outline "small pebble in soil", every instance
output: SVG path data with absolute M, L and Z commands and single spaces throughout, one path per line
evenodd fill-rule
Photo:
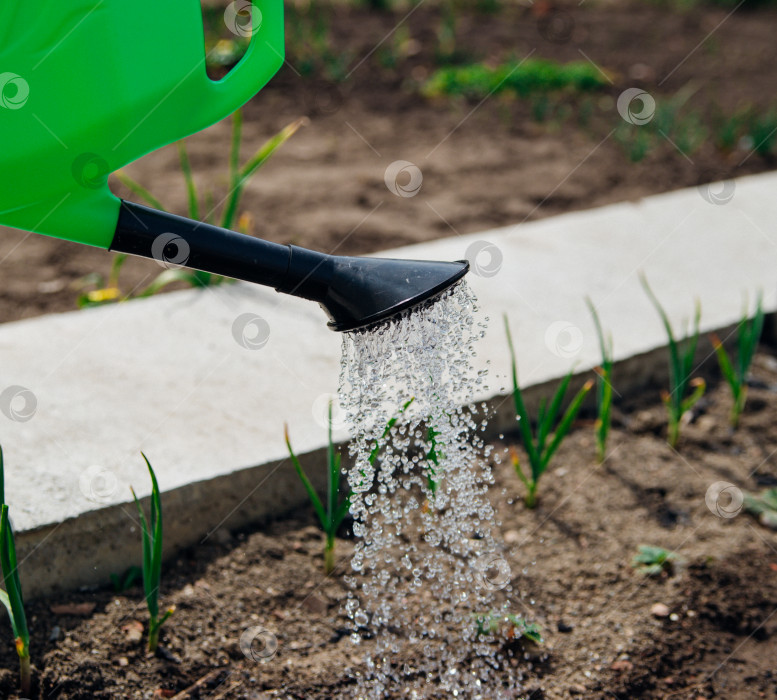
M 268 546 L 265 551 L 267 555 L 271 558 L 279 560 L 284 558 L 285 553 L 282 548 L 275 546 Z
M 126 624 L 121 628 L 125 635 L 125 640 L 130 643 L 137 643 L 141 641 L 144 629 L 143 625 L 140 621 L 133 620 Z
M 303 607 L 312 613 L 322 615 L 327 612 L 329 605 L 328 601 L 321 596 L 315 593 L 308 596 L 302 603 Z
M 310 648 L 313 646 L 311 643 L 302 641 L 295 641 L 297 640 L 289 642 L 289 649 L 296 651 L 305 650 Z
M 176 664 L 180 664 L 183 660 L 173 652 L 165 647 L 160 645 L 157 649 L 157 655 L 166 660 Z
M 649 65 L 642 63 L 636 63 L 629 67 L 629 75 L 632 80 L 647 82 L 649 82 L 655 79 L 655 70 Z
M 37 288 L 38 292 L 42 294 L 54 294 L 63 290 L 67 285 L 67 281 L 63 279 L 55 279 L 38 283 Z
M 611 670 L 618 672 L 623 672 L 632 670 L 634 664 L 630 661 L 625 659 L 615 660 L 611 666 Z
M 224 528 L 219 528 L 213 533 L 212 538 L 216 543 L 224 545 L 229 545 L 233 539 L 231 534 L 228 529 Z
M 51 611 L 56 615 L 61 615 L 65 616 L 69 615 L 76 616 L 88 616 L 93 612 L 97 604 L 93 602 L 83 602 L 82 603 L 52 604 L 50 607 Z
M 668 606 L 662 603 L 656 603 L 651 607 L 650 611 L 653 616 L 659 618 L 663 618 L 667 617 L 670 613 Z

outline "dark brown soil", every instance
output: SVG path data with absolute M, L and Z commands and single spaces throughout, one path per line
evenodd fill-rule
M 343 4 L 300 3 L 288 16 L 288 65 L 246 108 L 244 158 L 285 124 L 305 114 L 311 122 L 277 153 L 247 190 L 243 208 L 253 216 L 253 232 L 266 238 L 342 253 L 359 253 L 499 226 L 755 172 L 772 167 L 774 163 L 739 147 L 726 150 L 716 143 L 717 121 L 751 104 L 764 114 L 772 103 L 777 46 L 773 34 L 777 12 L 769 7 L 742 8 L 726 19 L 728 9 L 699 7 L 678 13 L 662 2 L 619 3 L 490 3 L 458 6 L 454 60 L 501 60 L 531 56 L 565 61 L 590 59 L 612 76 L 613 85 L 588 97 L 556 96 L 546 102 L 493 96 L 481 104 L 459 100 L 428 100 L 419 96 L 417 85 L 439 65 L 437 33 L 441 25 L 441 7 L 425 2 L 405 18 L 407 10 L 380 12 Z M 0 322 L 76 308 L 74 282 L 90 272 L 107 274 L 112 257 L 103 251 L 5 229 L 0 237 Z M 613 130 L 624 125 L 615 108 L 617 95 L 633 85 L 649 91 L 661 105 L 685 89 L 692 95 L 680 112 L 682 119 L 698 116 L 704 127 L 700 149 L 683 155 L 663 137 L 657 135 L 642 161 L 633 163 Z M 228 120 L 189 140 L 198 185 L 214 191 L 217 204 L 225 193 L 229 127 Z M 186 212 L 186 196 L 173 147 L 134 163 L 128 170 L 176 213 Z M 415 162 L 424 174 L 419 195 L 403 199 L 390 193 L 383 182 L 386 166 L 399 159 Z M 160 270 L 155 264 L 137 260 L 126 264 L 121 287 L 125 293 L 145 287 Z M 312 25 L 314 12 L 322 13 L 324 34 L 317 45 L 310 37 L 295 40 L 292 29 Z
M 511 603 L 515 612 L 540 625 L 546 642 L 519 663 L 525 667 L 525 694 L 533 698 L 725 698 L 733 700 L 775 696 L 774 660 L 777 654 L 777 537 L 743 512 L 729 519 L 715 516 L 704 502 L 708 486 L 723 479 L 749 491 L 777 483 L 774 455 L 777 450 L 777 358 L 765 351 L 756 358 L 754 374 L 764 388 L 751 388 L 748 408 L 737 433 L 726 427 L 731 397 L 726 386 L 713 384 L 690 425 L 686 425 L 677 452 L 663 440 L 664 411 L 654 396 L 620 406 L 604 465 L 595 463 L 590 419 L 583 418 L 560 450 L 541 484 L 538 509 L 527 510 L 520 499 L 522 487 L 506 461 L 495 466 L 496 482 L 490 493 L 498 512 L 514 594 Z M 321 572 L 321 537 L 307 508 L 252 532 L 219 532 L 219 539 L 183 553 L 164 568 L 162 604 L 178 608 L 162 632 L 163 653 L 148 658 L 138 636 L 147 619 L 140 586 L 118 595 L 103 589 L 28 604 L 38 698 L 84 699 L 170 697 L 204 678 L 201 691 L 175 697 L 319 699 L 349 697 L 368 642 L 356 647 L 349 638 L 349 622 L 342 609 L 346 588 L 341 579 L 353 548 L 350 538 L 338 540 L 338 571 L 326 579 Z M 680 557 L 673 574 L 652 579 L 634 571 L 630 561 L 640 543 L 667 547 Z M 238 644 L 244 630 L 259 626 L 277 638 L 277 652 L 262 661 L 248 659 Z M 0 630 L 0 667 L 0 697 L 15 697 L 15 658 L 9 631 Z M 94 603 L 96 608 L 85 616 L 52 613 L 51 605 Z M 659 618 L 651 612 L 655 603 L 665 604 L 671 616 Z M 508 434 L 496 451 L 515 442 Z

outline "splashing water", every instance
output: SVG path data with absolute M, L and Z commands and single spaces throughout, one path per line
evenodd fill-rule
M 434 303 L 372 329 L 344 334 L 340 398 L 355 437 L 350 446 L 354 464 L 348 473 L 357 541 L 352 562 L 354 574 L 346 579 L 352 588 L 345 608 L 354 625 L 353 642 L 375 636 L 375 650 L 366 657 L 366 672 L 358 677 L 357 698 L 514 697 L 519 678 L 516 666 L 505 659 L 496 638 L 478 632 L 477 615 L 507 609 L 495 599 L 510 592 L 510 569 L 495 538 L 495 515 L 486 493 L 493 480 L 487 460 L 488 452 L 478 434 L 472 397 L 484 384 L 486 371 L 473 369 L 476 342 L 485 334 L 485 322 L 475 321 L 476 299 L 463 281 Z M 395 417 L 396 422 L 387 434 L 385 429 Z

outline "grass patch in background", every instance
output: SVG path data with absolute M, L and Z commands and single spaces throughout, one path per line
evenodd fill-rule
M 471 99 L 481 99 L 489 95 L 510 91 L 521 97 L 527 97 L 534 94 L 560 91 L 577 92 L 589 92 L 608 86 L 607 78 L 595 67 L 588 62 L 576 61 L 562 64 L 551 60 L 530 58 L 519 63 L 513 61 L 494 66 L 483 63 L 476 63 L 464 66 L 449 66 L 436 70 L 423 85 L 422 92 L 427 97 L 445 96 L 461 96 Z

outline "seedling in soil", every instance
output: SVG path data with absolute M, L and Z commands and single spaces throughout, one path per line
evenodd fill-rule
M 285 11 L 287 18 L 287 31 L 286 42 L 289 61 L 301 77 L 322 77 L 332 82 L 342 82 L 347 78 L 352 56 L 350 52 L 344 51 L 341 44 L 336 44 L 332 37 L 330 9 L 322 3 L 309 3 L 305 5 L 289 3 Z
M 328 436 L 327 459 L 328 468 L 327 479 L 326 508 L 322 503 L 312 484 L 303 469 L 291 446 L 289 437 L 288 426 L 284 426 L 284 438 L 294 467 L 307 493 L 325 534 L 324 561 L 324 570 L 326 575 L 332 574 L 335 567 L 335 539 L 337 531 L 350 508 L 351 491 L 342 499 L 340 498 L 341 478 L 341 454 L 335 450 L 332 435 L 332 404 L 330 400 L 328 408 Z
M 714 135 L 713 139 L 715 144 L 718 149 L 725 153 L 730 153 L 736 148 L 740 140 L 742 131 L 745 125 L 748 113 L 740 109 L 730 116 L 726 116 L 719 111 L 713 114 L 713 125 Z
M 708 130 L 698 113 L 683 110 L 698 89 L 697 85 L 689 83 L 672 96 L 663 98 L 657 103 L 653 117 L 646 123 L 636 126 L 625 121 L 619 124 L 613 136 L 626 150 L 632 163 L 640 161 L 657 145 L 679 152 L 686 158 L 695 152 L 708 140 Z
M 388 422 L 381 435 L 380 441 L 376 441 L 368 459 L 369 464 L 374 466 L 382 446 L 381 442 L 386 438 L 397 422 L 402 414 L 406 411 L 413 402 L 415 398 L 411 398 L 403 404 L 395 416 L 392 417 Z
M 671 447 L 675 448 L 679 440 L 681 419 L 704 395 L 706 384 L 702 378 L 691 378 L 696 349 L 698 342 L 701 311 L 700 302 L 696 301 L 692 332 L 681 343 L 677 341 L 667 315 L 649 285 L 645 276 L 641 274 L 640 281 L 647 294 L 660 316 L 668 337 L 670 361 L 670 392 L 662 392 L 662 400 L 666 407 L 668 416 L 668 441 Z
M 646 545 L 638 545 L 638 553 L 632 558 L 632 566 L 641 573 L 647 576 L 659 576 L 663 571 L 670 575 L 674 569 L 674 563 L 679 560 L 678 556 L 674 553 L 661 547 Z
M 232 114 L 232 134 L 229 158 L 229 192 L 219 225 L 224 228 L 237 230 L 242 233 L 248 233 L 252 221 L 248 215 L 237 217 L 245 186 L 280 146 L 288 140 L 306 121 L 305 117 L 291 123 L 266 142 L 240 167 L 239 160 L 242 138 L 242 112 L 238 110 Z M 82 292 L 77 299 L 78 308 L 100 305 L 136 297 L 141 298 L 151 296 L 171 283 L 182 282 L 194 287 L 203 287 L 223 283 L 227 278 L 200 271 L 181 269 L 168 269 L 162 272 L 144 289 L 135 295 L 125 294 L 120 290 L 119 281 L 120 273 L 128 254 L 117 254 L 114 258 L 108 278 L 96 273 L 85 276 L 79 282 L 82 289 L 89 286 L 96 286 L 91 290 Z M 188 217 L 200 221 L 201 211 L 198 191 L 193 177 L 188 154 L 184 140 L 177 143 L 180 166 L 188 196 Z M 114 174 L 138 199 L 159 210 L 167 211 L 159 199 L 125 172 L 120 170 Z M 205 192 L 205 222 L 215 224 L 215 210 L 212 193 Z
M 760 339 L 763 328 L 764 316 L 761 295 L 757 299 L 754 317 L 749 318 L 746 309 L 737 327 L 737 349 L 736 362 L 734 363 L 717 335 L 711 335 L 711 341 L 716 353 L 721 371 L 731 389 L 734 400 L 730 416 L 730 421 L 733 428 L 737 429 L 741 414 L 744 410 L 747 394 L 747 380 L 751 364 Z
M 523 445 L 527 453 L 530 465 L 530 475 L 525 474 L 515 451 L 511 455 L 516 473 L 527 489 L 525 503 L 528 508 L 536 507 L 536 493 L 539 479 L 547 469 L 551 459 L 569 432 L 587 394 L 593 386 L 593 380 L 587 380 L 572 400 L 560 420 L 557 419 L 574 371 L 569 372 L 561 382 L 549 406 L 545 399 L 541 400 L 537 421 L 537 430 L 535 436 L 518 382 L 516 357 L 506 315 L 504 321 L 511 358 L 514 403 Z M 555 433 L 550 434 L 555 425 Z
M 340 494 L 341 454 L 335 450 L 332 435 L 332 401 L 328 405 L 327 489 L 325 507 L 291 447 L 288 426 L 284 426 L 284 437 L 294 468 L 303 484 L 325 534 L 324 569 L 326 575 L 332 574 L 336 565 L 334 554 L 337 532 L 350 508 L 351 490 L 342 500 Z M 412 398 L 403 405 L 398 414 L 389 421 L 380 437 L 385 438 L 394 426 L 402 413 L 409 407 L 413 400 Z M 381 446 L 377 440 L 367 461 L 373 466 L 377 459 Z
M 777 111 L 773 109 L 763 114 L 753 113 L 750 117 L 747 124 L 747 135 L 752 144 L 752 148 L 758 155 L 767 160 L 772 160 L 774 156 L 774 147 L 777 142 Z
M 150 524 L 150 528 L 142 507 L 133 489 L 132 492 L 138 512 L 141 526 L 143 557 L 143 566 L 142 570 L 145 599 L 150 616 L 148 642 L 148 650 L 151 654 L 157 651 L 160 628 L 175 610 L 174 606 L 169 607 L 160 617 L 158 600 L 161 577 L 162 547 L 163 541 L 162 511 L 159 488 L 154 471 L 145 454 L 141 453 L 147 465 L 152 482 Z
M 525 639 L 536 644 L 542 644 L 543 640 L 540 628 L 534 623 L 529 623 L 519 616 L 508 613 L 492 612 L 488 613 L 479 613 L 474 616 L 478 635 L 492 635 L 506 642 L 510 642 Z
M 110 576 L 110 580 L 115 592 L 121 593 L 131 588 L 136 582 L 142 578 L 142 569 L 136 566 L 132 566 L 127 568 L 123 574 L 111 573 Z
M 606 342 L 597 312 L 589 297 L 585 299 L 593 318 L 602 356 L 601 365 L 594 369 L 598 376 L 597 383 L 597 417 L 595 425 L 595 430 L 597 449 L 597 458 L 600 463 L 604 461 L 607 441 L 611 425 L 611 413 L 613 394 L 612 376 L 613 366 L 613 349 L 612 338 L 608 335 Z
M 11 624 L 15 641 L 15 646 L 20 663 L 20 688 L 22 696 L 28 696 L 30 692 L 31 679 L 29 637 L 16 555 L 14 535 L 9 519 L 8 510 L 4 497 L 4 469 L 2 448 L 0 447 L 0 562 L 5 586 L 5 590 L 0 590 L 0 600 L 7 610 Z
M 746 511 L 757 517 L 761 524 L 773 530 L 777 530 L 777 488 L 773 487 L 763 491 L 759 494 L 744 493 L 744 507 Z
M 635 129 L 629 124 L 624 122 L 617 126 L 614 136 L 614 140 L 622 146 L 626 151 L 631 162 L 635 163 L 639 162 L 645 158 L 655 145 L 656 138 L 654 134 L 646 128 L 642 127 Z
M 448 0 L 443 3 L 442 13 L 437 31 L 437 36 L 436 59 L 438 64 L 450 64 L 461 58 L 457 49 L 456 32 L 457 34 L 457 11 L 452 0 Z
M 426 453 L 427 469 L 427 485 L 432 499 L 436 495 L 439 476 L 437 471 L 440 465 L 441 455 L 438 450 L 438 444 L 435 438 L 441 434 L 433 426 L 429 426 L 427 433 L 427 441 L 430 446 L 430 450 Z

